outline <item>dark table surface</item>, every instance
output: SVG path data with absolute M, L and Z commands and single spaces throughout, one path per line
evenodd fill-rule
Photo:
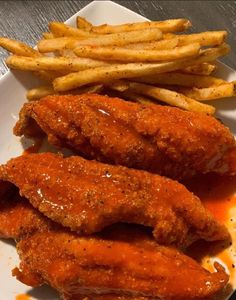
M 161 20 L 171 18 L 188 18 L 193 22 L 193 27 L 192 31 L 221 30 L 227 30 L 229 34 L 228 41 L 232 48 L 232 53 L 222 60 L 236 70 L 236 1 L 147 1 L 136 1 L 114 1 L 152 20 Z M 47 30 L 47 25 L 49 21 L 54 20 L 64 21 L 92 1 L 4 1 L 0 0 L 0 36 L 6 36 L 20 40 L 34 46 L 41 33 Z M 0 48 L 0 75 L 5 73 L 7 69 L 3 62 L 7 55 L 5 51 Z
M 171 18 L 189 18 L 193 24 L 193 31 L 219 30 L 223 29 L 229 31 L 229 42 L 232 48 L 232 53 L 222 60 L 236 70 L 236 1 L 148 1 L 137 1 L 114 1 L 152 20 L 159 20 Z M 0 36 L 6 36 L 21 40 L 33 46 L 36 42 L 42 32 L 47 30 L 47 25 L 49 21 L 54 20 L 64 21 L 92 1 L 77 1 L 0 1 Z M 8 55 L 4 50 L 0 48 L 0 75 L 6 73 L 6 67 L 3 62 L 4 58 Z

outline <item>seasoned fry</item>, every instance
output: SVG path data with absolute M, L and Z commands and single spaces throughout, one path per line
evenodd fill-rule
M 228 44 L 223 44 L 219 46 L 220 47 L 205 49 L 207 50 L 202 50 L 201 55 L 197 58 L 193 64 L 194 65 L 202 63 L 207 62 L 215 61 L 217 58 L 225 55 L 229 53 L 231 48 L 230 47 Z
M 100 35 L 96 37 L 92 38 L 84 39 L 86 40 L 77 41 L 78 46 L 81 45 L 87 45 L 100 46 L 113 45 L 120 46 L 132 43 L 144 42 L 155 41 L 160 40 L 162 37 L 162 33 L 159 29 L 155 28 L 154 28 L 147 30 L 148 29 L 132 32 L 121 33 L 117 33 L 106 35 Z
M 225 40 L 227 36 L 227 32 L 225 31 L 208 31 L 206 32 L 201 32 L 201 33 L 177 35 L 173 34 L 164 34 L 163 37 L 165 39 L 171 39 L 175 37 L 178 37 L 179 41 L 179 46 L 181 46 L 193 43 L 198 43 L 202 46 L 217 46 L 222 44 Z
M 79 40 L 74 37 L 62 37 L 57 39 L 41 40 L 37 45 L 40 52 L 44 53 L 47 52 L 51 52 L 62 49 L 73 49 L 81 45 L 85 45 L 104 46 L 113 45 L 120 46 L 132 43 L 144 42 L 160 40 L 162 36 L 162 34 L 160 30 L 156 28 L 152 29 L 125 33 L 121 33 L 106 35 L 101 35 L 97 37 L 88 38 Z
M 232 97 L 236 95 L 235 91 L 235 87 L 234 83 L 225 83 L 223 84 L 218 86 L 214 86 L 206 88 L 199 89 L 194 87 L 190 89 L 186 88 L 180 89 L 181 92 L 187 96 L 197 100 L 202 101 L 218 99 L 223 98 Z
M 50 39 L 54 38 L 54 35 L 50 32 L 44 32 L 42 35 L 44 39 Z
M 54 91 L 54 90 L 52 86 L 42 86 L 37 88 L 29 90 L 26 95 L 27 99 L 30 101 L 38 100 L 39 99 L 48 95 L 58 94 Z
M 195 34 L 187 35 L 182 35 L 178 36 L 179 38 L 179 45 L 185 45 L 191 43 L 200 43 L 201 46 L 217 46 L 222 44 L 225 40 L 227 36 L 227 32 L 225 31 L 214 31 L 210 32 L 204 32 Z
M 175 48 L 178 44 L 178 39 L 176 36 L 176 38 L 165 40 L 155 41 L 153 42 L 143 43 L 129 44 L 122 47 L 124 47 L 130 49 L 136 49 L 140 50 L 149 49 L 154 49 L 158 50 L 171 49 Z
M 105 83 L 105 86 L 107 86 L 112 89 L 117 91 L 122 92 L 127 91 L 125 90 L 129 89 L 129 82 L 127 81 L 121 80 L 118 80 L 114 81 Z
M 79 16 L 77 16 L 76 20 L 77 28 L 82 29 L 88 31 L 90 31 L 92 29 L 93 25 L 84 18 L 83 18 Z
M 172 32 L 183 31 L 187 29 L 191 26 L 191 22 L 189 20 L 185 19 L 172 19 L 170 20 L 160 21 L 148 22 L 150 21 L 135 23 L 130 23 L 119 25 L 111 25 L 105 24 L 98 26 L 93 26 L 91 30 L 92 32 L 102 34 L 109 34 L 114 33 L 125 32 L 141 30 L 151 28 L 157 28 L 161 30 L 163 32 Z
M 200 48 L 200 44 L 193 44 L 181 47 L 177 47 L 173 49 L 165 50 L 156 50 L 150 49 L 143 50 L 131 49 L 115 47 L 104 47 L 82 46 L 78 47 L 74 50 L 75 54 L 81 57 L 86 57 L 98 59 L 109 60 L 113 60 L 125 62 L 144 62 L 169 61 L 184 58 L 196 56 L 199 54 Z
M 87 38 L 91 37 L 96 36 L 96 35 L 80 29 L 76 28 L 73 27 L 60 22 L 53 22 L 49 23 L 49 28 L 52 33 L 55 37 L 61 37 L 70 36 L 80 38 Z
M 123 78 L 131 78 L 135 77 L 153 75 L 155 74 L 173 71 L 184 68 L 188 66 L 210 61 L 217 59 L 219 57 L 229 52 L 229 46 L 223 44 L 223 45 L 217 48 L 203 50 L 199 57 L 195 58 L 190 58 L 171 62 L 157 63 L 140 63 L 118 64 L 111 65 L 94 68 L 75 73 L 72 73 L 62 77 L 56 78 L 53 83 L 55 91 L 64 91 L 69 90 L 88 84 L 97 82 L 110 81 Z
M 52 95 L 59 94 L 54 90 L 52 85 L 46 85 L 48 86 L 43 86 L 33 89 L 29 90 L 26 95 L 26 96 L 29 101 L 33 101 L 38 100 L 43 97 L 50 95 Z M 70 91 L 70 93 L 75 95 L 79 94 L 88 93 L 100 93 L 103 89 L 103 85 L 99 84 L 101 85 L 95 85 L 83 87 Z
M 78 56 L 72 51 L 74 50 L 68 49 L 60 49 L 62 50 L 58 50 L 59 55 L 63 57 L 78 58 Z
M 80 58 L 58 57 L 39 57 L 35 58 L 19 56 L 11 56 L 7 58 L 6 62 L 9 67 L 13 69 L 18 69 L 28 71 L 50 70 L 57 71 L 62 71 L 66 73 L 73 72 L 106 65 L 106 62 L 93 60 L 88 58 Z
M 176 92 L 161 88 L 144 84 L 136 83 L 131 81 L 130 86 L 130 90 L 136 93 L 139 93 L 143 95 L 151 97 L 155 99 L 160 100 L 170 105 L 182 108 L 182 109 L 199 112 L 203 112 L 209 114 L 214 114 L 215 110 L 216 109 L 212 106 L 208 106 L 210 105 L 203 104 L 182 94 Z
M 143 104 L 148 104 L 153 103 L 151 104 L 155 103 L 155 101 L 151 101 L 151 99 L 139 94 L 137 94 L 129 90 L 126 91 L 122 92 L 122 96 L 123 94 L 124 98 L 126 98 L 133 101 Z
M 52 52 L 57 51 L 63 49 L 67 49 L 67 47 L 69 43 L 72 47 L 74 42 L 75 43 L 78 39 L 79 38 L 71 37 L 59 37 L 61 38 L 44 39 L 40 40 L 37 45 L 39 52 L 44 53 Z M 73 50 L 73 47 L 72 48 Z
M 23 43 L 15 40 L 4 37 L 0 37 L 0 47 L 1 47 L 14 54 L 24 56 L 34 57 L 42 55 L 38 52 L 38 51 Z
M 77 89 L 70 91 L 70 94 L 77 94 L 92 93 L 96 93 L 98 94 L 103 91 L 104 87 L 102 84 L 96 84 L 98 85 L 93 85 L 89 86 L 81 87 Z
M 191 74 L 202 75 L 209 75 L 215 71 L 216 70 L 216 66 L 215 64 L 207 63 L 203 63 L 195 65 L 186 68 L 180 71 L 182 72 Z
M 213 85 L 220 85 L 226 83 L 226 81 L 222 80 L 222 79 L 210 76 L 205 76 L 189 74 L 185 74 L 178 72 L 168 72 L 170 73 L 157 74 L 153 76 L 141 77 L 137 78 L 136 81 L 145 83 L 154 84 L 175 85 L 176 85 L 188 87 L 192 87 L 203 88 L 209 87 Z
M 62 76 L 63 74 L 61 72 L 51 71 L 46 71 L 43 70 L 39 71 L 34 71 L 32 72 L 33 74 L 34 75 L 40 79 L 44 81 L 52 83 L 51 82 L 58 77 Z

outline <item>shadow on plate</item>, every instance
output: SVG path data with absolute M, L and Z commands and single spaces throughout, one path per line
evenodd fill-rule
M 31 140 L 23 136 L 22 138 L 21 136 L 20 142 L 24 150 L 24 154 L 35 153 L 51 152 L 54 153 L 61 153 L 66 157 L 73 155 L 73 153 L 71 150 L 63 148 L 64 149 L 60 149 L 54 146 L 49 144 L 46 138 L 42 140 L 37 141 Z
M 32 75 L 32 72 L 28 72 L 17 70 L 11 70 L 12 75 L 18 80 L 27 90 L 30 89 L 34 88 L 40 85 L 42 85 L 43 82 L 39 79 L 36 77 Z
M 29 295 L 29 296 L 39 300 L 59 300 L 60 298 L 57 292 L 53 289 L 48 286 L 45 285 L 40 287 L 34 288 L 33 288 L 27 291 L 27 295 Z
M 15 248 L 16 244 L 16 242 L 14 240 L 10 239 L 0 239 L 0 241 Z

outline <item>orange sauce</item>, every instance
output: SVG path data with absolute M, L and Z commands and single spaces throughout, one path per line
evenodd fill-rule
M 30 153 L 35 153 L 39 152 L 39 150 L 42 145 L 42 141 L 40 140 L 39 140 L 35 142 L 35 144 L 24 150 L 23 155 L 32 154 Z
M 30 297 L 28 295 L 24 294 L 20 294 L 16 296 L 15 300 L 30 300 Z
M 190 191 L 194 192 L 201 200 L 204 206 L 211 211 L 214 216 L 221 222 L 224 223 L 228 221 L 229 217 L 229 212 L 231 208 L 236 207 L 236 196 L 234 195 L 236 191 L 236 176 L 221 176 L 213 174 L 207 174 L 209 175 L 202 176 L 198 178 L 197 177 L 186 183 L 186 185 Z
M 186 183 L 185 184 L 189 190 L 195 193 L 201 200 L 204 206 L 222 223 L 227 225 L 234 221 L 231 219 L 230 212 L 231 208 L 236 207 L 236 176 L 221 176 L 213 174 L 209 174 L 197 178 L 197 177 Z M 210 262 L 210 257 L 217 257 L 227 266 L 228 270 L 232 277 L 233 277 L 236 271 L 236 257 L 234 260 L 229 253 L 228 248 L 233 244 L 229 241 L 208 243 L 210 242 L 201 241 L 195 243 L 188 249 L 187 253 L 198 261 L 200 262 L 204 262 L 204 266 L 210 271 L 214 271 L 214 269 Z M 236 241 L 232 241 L 235 243 Z

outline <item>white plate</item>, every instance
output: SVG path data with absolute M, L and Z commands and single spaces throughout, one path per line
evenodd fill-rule
M 19 72 L 7 72 L 0 80 L 0 163 L 4 163 L 11 158 L 19 155 L 23 152 L 23 147 L 19 139 L 12 134 L 12 129 L 18 117 L 18 113 L 23 104 L 26 100 L 25 95 L 26 90 L 37 85 L 37 80 L 25 73 Z M 46 287 L 33 289 L 20 283 L 11 276 L 11 270 L 18 265 L 18 258 L 13 243 L 7 243 L 0 240 L 0 300 L 15 300 L 17 295 L 22 294 L 29 294 L 33 299 L 48 300 L 58 299 L 57 293 Z M 94 1 L 81 10 L 69 19 L 66 23 L 75 26 L 76 16 L 80 15 L 86 18 L 93 23 L 97 25 L 103 23 L 117 24 L 125 22 L 134 22 L 146 20 L 147 19 L 119 5 L 109 1 Z M 236 102 L 233 99 L 229 100 L 221 100 L 214 104 L 218 110 L 218 115 L 225 124 L 229 126 L 232 132 L 236 135 Z M 223 64 L 220 64 L 219 72 L 224 79 L 228 80 L 236 80 L 236 72 Z M 158 19 L 158 11 L 157 16 Z

